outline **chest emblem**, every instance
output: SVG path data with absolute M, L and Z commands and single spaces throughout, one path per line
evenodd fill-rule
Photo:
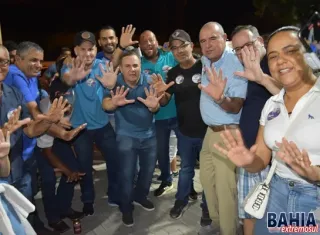
M 180 84 L 183 83 L 184 79 L 185 78 L 181 75 L 180 75 L 176 77 L 175 82 L 176 84 Z
M 275 118 L 279 115 L 281 111 L 280 112 L 280 108 L 276 108 L 268 114 L 267 119 L 269 121 Z
M 96 81 L 94 79 L 90 78 L 86 81 L 86 82 L 88 86 L 93 87 L 96 83 Z
M 201 79 L 201 75 L 199 74 L 194 74 L 192 77 L 192 81 L 197 84 L 200 83 Z

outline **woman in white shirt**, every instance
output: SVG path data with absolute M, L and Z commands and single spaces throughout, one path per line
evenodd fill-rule
M 224 146 L 215 143 L 215 147 L 224 154 L 239 167 L 243 167 L 249 172 L 258 172 L 267 167 L 270 160 L 276 158 L 278 163 L 270 184 L 270 194 L 267 208 L 263 218 L 256 221 L 254 234 L 259 235 L 270 234 L 271 230 L 279 232 L 278 224 L 281 214 L 283 222 L 292 223 L 290 216 L 296 217 L 298 213 L 305 212 L 305 224 L 308 218 L 308 213 L 320 209 L 320 160 L 320 80 L 316 78 L 304 58 L 305 49 L 301 43 L 298 36 L 299 29 L 295 27 L 283 27 L 271 34 L 268 41 L 267 52 L 269 68 L 272 76 L 282 84 L 283 88 L 279 94 L 270 98 L 265 105 L 261 115 L 260 127 L 255 145 L 248 149 L 244 145 L 240 131 L 236 130 L 233 136 L 229 130 L 221 132 Z M 300 214 L 299 222 L 292 225 L 302 226 L 302 214 Z M 299 231 L 294 234 L 306 234 L 305 232 Z M 276 223 L 276 227 L 272 226 Z

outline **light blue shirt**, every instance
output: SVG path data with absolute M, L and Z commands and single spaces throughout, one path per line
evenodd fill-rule
M 102 100 L 104 95 L 105 89 L 98 79 L 97 81 L 96 75 L 102 76 L 99 64 L 102 64 L 105 68 L 105 63 L 98 59 L 95 59 L 92 66 L 91 71 L 85 78 L 75 84 L 73 88 L 75 95 L 73 106 L 73 113 L 71 119 L 72 127 L 75 128 L 82 124 L 87 123 L 87 129 L 90 130 L 98 129 L 104 127 L 109 121 L 108 114 L 103 110 L 102 105 Z M 68 66 L 64 65 L 61 71 L 62 76 L 66 72 L 70 69 Z
M 155 74 L 160 74 L 165 81 L 166 79 L 168 70 L 177 65 L 178 64 L 173 55 L 171 52 L 166 52 L 162 50 L 159 49 L 159 57 L 156 63 L 154 63 L 150 61 L 143 57 L 142 56 L 141 61 L 142 73 L 148 74 L 150 75 L 154 73 Z M 176 109 L 174 95 L 173 95 L 171 99 L 167 105 L 163 107 L 161 107 L 159 111 L 156 114 L 156 120 L 164 120 L 176 117 Z
M 225 97 L 229 97 L 246 98 L 247 88 L 247 80 L 240 77 L 234 75 L 234 72 L 239 71 L 243 71 L 244 69 L 242 65 L 236 56 L 228 46 L 224 52 L 220 59 L 216 62 L 214 62 L 214 66 L 217 72 L 221 69 L 223 73 L 223 77 L 228 79 L 224 92 Z M 215 125 L 238 124 L 240 119 L 242 108 L 239 113 L 235 114 L 227 112 L 219 106 L 219 104 L 215 103 L 211 96 L 210 96 L 203 91 L 201 91 L 200 105 L 200 109 L 203 120 L 206 124 L 210 126 Z M 204 66 L 210 67 L 212 63 L 206 56 L 202 56 L 201 60 L 202 60 L 203 67 L 201 79 L 201 84 L 205 86 L 209 83 L 205 70 Z

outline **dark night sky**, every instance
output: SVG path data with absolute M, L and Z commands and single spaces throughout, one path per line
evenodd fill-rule
M 158 38 L 160 43 L 163 43 L 176 28 L 182 28 L 189 32 L 194 42 L 197 42 L 199 30 L 203 24 L 209 21 L 217 21 L 222 24 L 227 34 L 230 34 L 233 28 L 239 24 L 251 24 L 256 25 L 262 34 L 275 29 L 274 25 L 264 23 L 261 19 L 257 19 L 254 15 L 255 10 L 252 4 L 252 0 L 223 1 L 207 0 L 188 0 L 187 5 L 183 6 L 184 0 L 164 0 L 160 1 L 154 0 L 133 0 L 129 1 L 119 0 L 104 0 L 102 1 L 90 0 L 80 4 L 80 1 L 66 0 L 49 0 L 45 1 L 35 0 L 1 0 L 0 7 L 1 11 L 0 20 L 2 28 L 3 40 L 14 40 L 18 42 L 24 40 L 29 40 L 39 43 L 45 50 L 45 59 L 54 59 L 57 55 L 57 49 L 60 45 L 72 46 L 72 39 L 71 35 L 80 30 L 89 30 L 96 33 L 102 25 L 112 25 L 116 30 L 119 37 L 121 27 L 131 23 L 137 28 L 136 35 L 137 37 L 142 30 L 149 29 L 154 31 Z M 58 40 L 56 35 L 59 35 Z

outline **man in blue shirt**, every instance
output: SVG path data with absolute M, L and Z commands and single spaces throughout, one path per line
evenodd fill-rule
M 118 76 L 116 90 L 110 91 L 110 95 L 107 93 L 103 101 L 103 109 L 110 111 L 115 111 L 117 142 L 118 156 L 121 166 L 119 169 L 119 185 L 121 185 L 120 210 L 123 214 L 122 221 L 127 226 L 133 226 L 133 218 L 132 214 L 133 210 L 132 202 L 139 205 L 149 212 L 155 209 L 153 203 L 147 199 L 151 184 L 157 158 L 156 153 L 157 143 L 155 133 L 154 113 L 160 108 L 159 101 L 163 96 L 157 97 L 152 88 L 149 87 L 148 78 L 145 74 L 141 74 L 141 63 L 138 55 L 133 51 L 122 55 L 120 62 L 120 68 L 122 73 Z M 135 189 L 133 184 L 138 156 L 139 158 L 140 170 Z
M 202 89 L 200 101 L 200 109 L 203 120 L 208 126 L 200 155 L 200 179 L 203 186 L 212 223 L 211 230 L 209 233 L 207 227 L 202 227 L 198 234 L 210 234 L 220 230 L 221 234 L 237 234 L 238 225 L 237 202 L 236 166 L 213 148 L 213 143 L 222 141 L 219 131 L 226 129 L 233 129 L 238 127 L 242 108 L 246 96 L 247 88 L 247 80 L 234 75 L 235 71 L 243 71 L 243 67 L 234 53 L 231 48 L 226 46 L 226 35 L 221 25 L 215 22 L 209 22 L 202 27 L 199 35 L 199 39 L 203 55 L 202 60 L 203 68 L 200 87 Z
M 115 133 L 109 121 L 108 115 L 102 108 L 102 99 L 106 88 L 113 88 L 117 78 L 117 69 L 114 73 L 112 63 L 106 63 L 96 58 L 97 49 L 95 37 L 93 33 L 87 31 L 83 31 L 76 34 L 74 42 L 75 44 L 75 52 L 77 57 L 70 66 L 65 65 L 62 69 L 62 80 L 72 87 L 75 95 L 73 106 L 73 113 L 71 119 L 72 127 L 75 128 L 83 123 L 87 123 L 87 128 L 74 141 L 74 147 L 80 166 L 80 171 L 86 173 L 86 175 L 81 182 L 82 200 L 84 204 L 83 211 L 86 215 L 91 215 L 95 212 L 93 206 L 95 195 L 92 173 L 93 155 L 93 145 L 95 143 L 105 159 L 107 166 L 108 188 L 108 199 L 109 205 L 116 206 L 118 203 L 118 196 L 117 191 L 118 187 L 117 178 L 118 171 Z
M 170 134 L 172 130 L 175 131 L 177 137 L 177 118 L 174 94 L 168 104 L 160 109 L 156 115 L 156 133 L 158 146 L 157 155 L 159 167 L 161 171 L 161 176 L 159 177 L 162 182 L 158 190 L 155 191 L 155 196 L 159 197 L 173 188 L 172 184 L 172 178 L 170 166 L 169 146 Z M 141 34 L 139 43 L 143 57 L 141 59 L 141 65 L 142 73 L 149 74 L 160 74 L 165 81 L 167 77 L 167 73 L 170 69 L 178 64 L 173 55 L 172 52 L 159 49 L 159 44 L 153 32 L 146 30 Z

